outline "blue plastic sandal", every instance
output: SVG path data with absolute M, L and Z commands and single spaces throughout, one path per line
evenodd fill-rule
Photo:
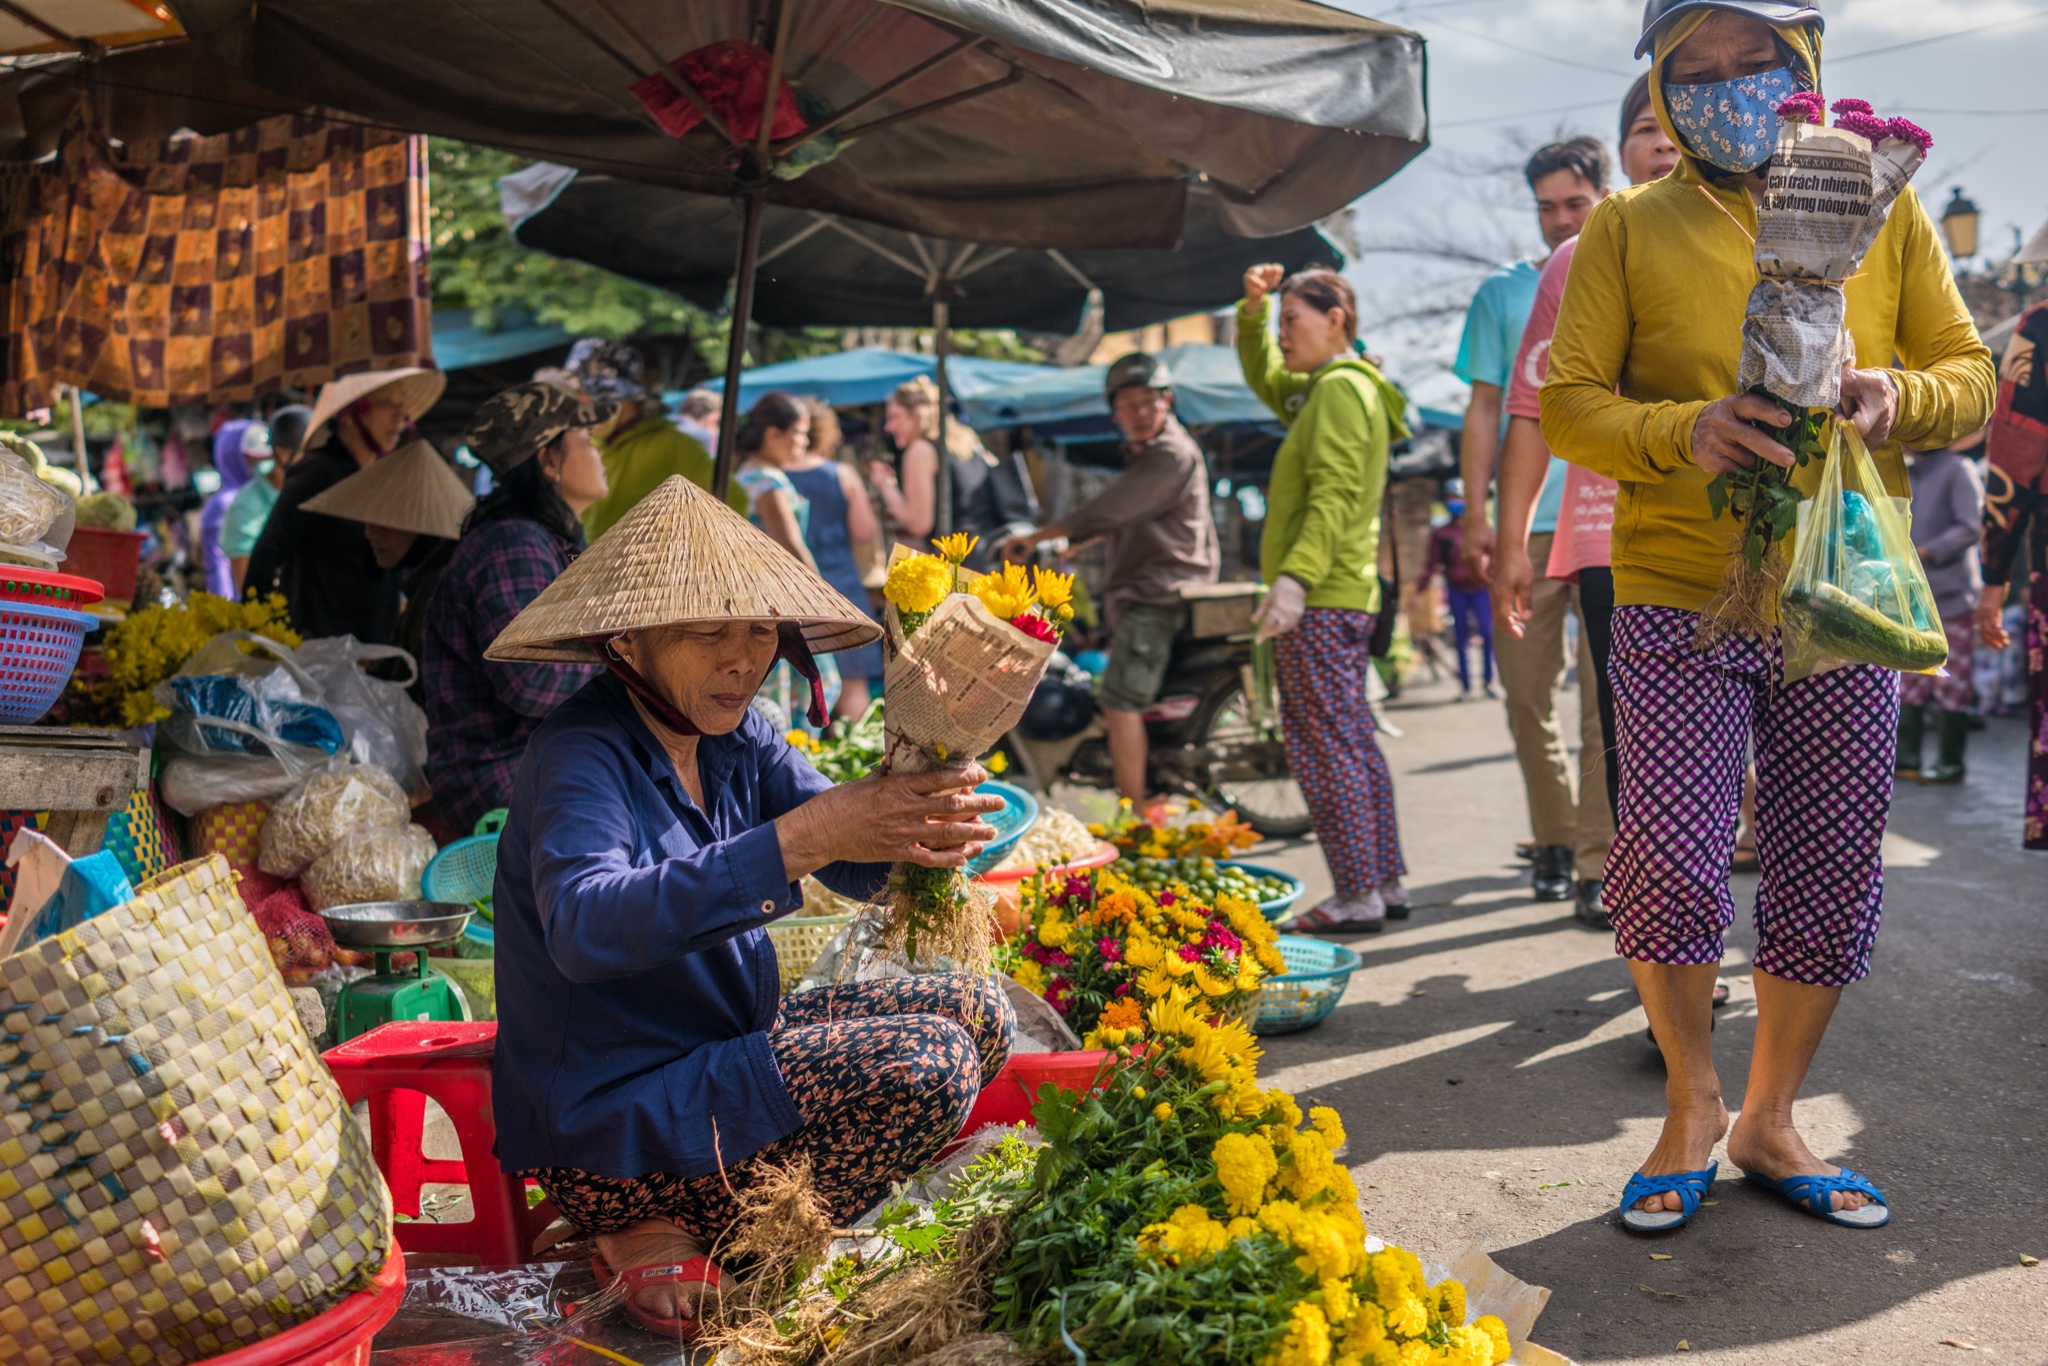
M 1890 1221 L 1890 1211 L 1884 1196 L 1868 1179 L 1843 1167 L 1838 1175 L 1795 1175 L 1776 1181 L 1755 1173 L 1744 1172 L 1745 1181 L 1781 1196 L 1803 1212 L 1844 1227 L 1867 1229 L 1882 1227 Z M 1830 1197 L 1835 1193 L 1851 1191 L 1867 1194 L 1874 1202 L 1856 1209 L 1834 1210 Z
M 1718 1171 L 1718 1163 L 1710 1163 L 1706 1169 L 1691 1172 L 1646 1176 L 1639 1172 L 1632 1175 L 1625 1187 L 1620 1206 L 1624 1226 L 1632 1231 L 1650 1233 L 1669 1232 L 1681 1227 L 1693 1217 Z M 1645 1197 L 1672 1192 L 1680 1194 L 1683 1211 L 1646 1211 L 1634 1207 Z

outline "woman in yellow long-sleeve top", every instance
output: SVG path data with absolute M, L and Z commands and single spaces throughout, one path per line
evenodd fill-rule
M 1820 13 L 1783 0 L 1650 0 L 1640 52 L 1653 49 L 1652 105 L 1684 159 L 1667 178 L 1614 195 L 1593 212 L 1577 245 L 1542 392 L 1542 431 L 1556 454 L 1621 482 L 1612 537 L 1617 609 L 1610 679 L 1618 707 L 1621 803 L 1605 889 L 1610 915 L 1670 1070 L 1663 1136 L 1622 1197 L 1624 1223 L 1642 1232 L 1676 1228 L 1692 1216 L 1716 1171 L 1709 1158 L 1729 1124 L 1710 1050 L 1710 998 L 1733 910 L 1728 884 L 1746 746 L 1755 741 L 1761 884 L 1756 904 L 1758 1026 L 1748 1088 L 1727 1154 L 1747 1175 L 1831 1222 L 1874 1228 L 1890 1214 L 1871 1182 L 1816 1158 L 1791 1124 L 1791 1107 L 1843 987 L 1867 974 L 1881 903 L 1880 842 L 1890 800 L 1898 698 L 1895 674 L 1853 666 L 1785 684 L 1776 635 L 1695 643 L 1699 612 L 1720 585 L 1735 523 L 1713 517 L 1705 487 L 1714 475 L 1768 461 L 1790 467 L 1791 453 L 1748 422 L 1787 423 L 1778 405 L 1737 391 L 1743 305 L 1755 280 L 1751 241 L 1780 102 L 1800 89 L 1819 89 Z M 1936 231 L 1910 189 L 1900 197 L 1845 296 L 1858 366 L 1844 369 L 1842 418 L 1861 429 L 1894 493 L 1908 491 L 1899 448 L 1940 446 L 1985 422 L 1993 399 L 1994 369 L 1952 282 Z

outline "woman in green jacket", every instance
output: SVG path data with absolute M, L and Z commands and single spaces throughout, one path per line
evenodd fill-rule
M 1401 393 L 1357 354 L 1355 298 L 1350 286 L 1335 272 L 1311 269 L 1284 279 L 1281 265 L 1260 265 L 1246 272 L 1236 331 L 1246 383 L 1289 429 L 1272 467 L 1260 571 L 1270 590 L 1258 617 L 1258 641 L 1276 638 L 1282 716 L 1290 765 L 1306 797 L 1337 893 L 1294 921 L 1292 928 L 1320 934 L 1374 934 L 1388 918 L 1406 918 L 1407 904 L 1391 776 L 1377 743 L 1367 691 L 1375 617 L 1382 608 L 1378 570 L 1378 540 L 1390 440 L 1408 436 Z M 1269 296 L 1278 290 L 1278 346 L 1268 333 Z

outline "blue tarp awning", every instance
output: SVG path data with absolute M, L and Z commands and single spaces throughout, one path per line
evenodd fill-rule
M 1094 365 L 1046 371 L 1010 385 L 962 397 L 963 418 L 972 426 L 983 429 L 1016 425 L 1039 425 L 1091 417 L 1107 419 L 1109 409 L 1102 392 L 1107 366 Z M 1235 348 L 1211 344 L 1185 344 L 1159 351 L 1174 380 L 1175 410 L 1183 422 L 1195 426 L 1235 423 L 1271 423 L 1278 419 L 1246 386 Z M 1457 427 L 1463 419 L 1453 414 L 1423 408 L 1422 420 L 1431 425 Z
M 897 352 L 880 348 L 862 348 L 760 367 L 742 372 L 740 398 L 742 410 L 748 409 L 760 395 L 774 390 L 819 399 L 836 408 L 884 402 L 897 387 L 920 376 L 935 377 L 937 363 L 932 355 Z M 1051 373 L 1065 374 L 1055 367 L 953 355 L 947 362 L 948 385 L 962 402 L 976 394 Z M 703 387 L 722 393 L 723 378 L 710 381 Z M 672 403 L 680 399 L 680 392 L 664 395 Z
M 432 316 L 432 348 L 436 366 L 445 371 L 490 364 L 566 345 L 572 336 L 559 326 L 536 324 L 528 314 L 509 312 L 500 318 L 498 326 L 488 331 L 475 326 L 470 309 L 436 310 Z

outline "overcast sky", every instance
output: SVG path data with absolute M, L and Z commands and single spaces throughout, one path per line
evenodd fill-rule
M 1499 173 L 1522 150 L 1563 133 L 1593 133 L 1613 143 L 1620 99 L 1646 62 L 1631 59 L 1642 16 L 1639 0 L 1410 0 L 1391 6 L 1367 0 L 1324 0 L 1415 29 L 1428 39 L 1432 148 L 1355 206 L 1356 233 L 1362 244 L 1440 243 L 1507 254 L 1540 250 L 1532 203 L 1513 175 Z M 1822 0 L 1827 20 L 1822 72 L 1828 98 L 1867 98 L 1882 115 L 1907 114 L 1933 134 L 1935 148 L 1913 183 L 1936 217 L 1958 183 L 1983 208 L 1981 242 L 1995 260 L 2010 254 L 2014 227 L 2030 236 L 2048 217 L 2048 3 L 2031 0 Z M 1368 338 L 1389 352 L 1390 368 L 1425 402 L 1459 406 L 1464 388 L 1445 374 L 1460 320 L 1454 315 L 1389 322 L 1418 308 L 1447 308 L 1477 280 L 1470 267 L 1419 257 L 1370 253 L 1354 265 Z

